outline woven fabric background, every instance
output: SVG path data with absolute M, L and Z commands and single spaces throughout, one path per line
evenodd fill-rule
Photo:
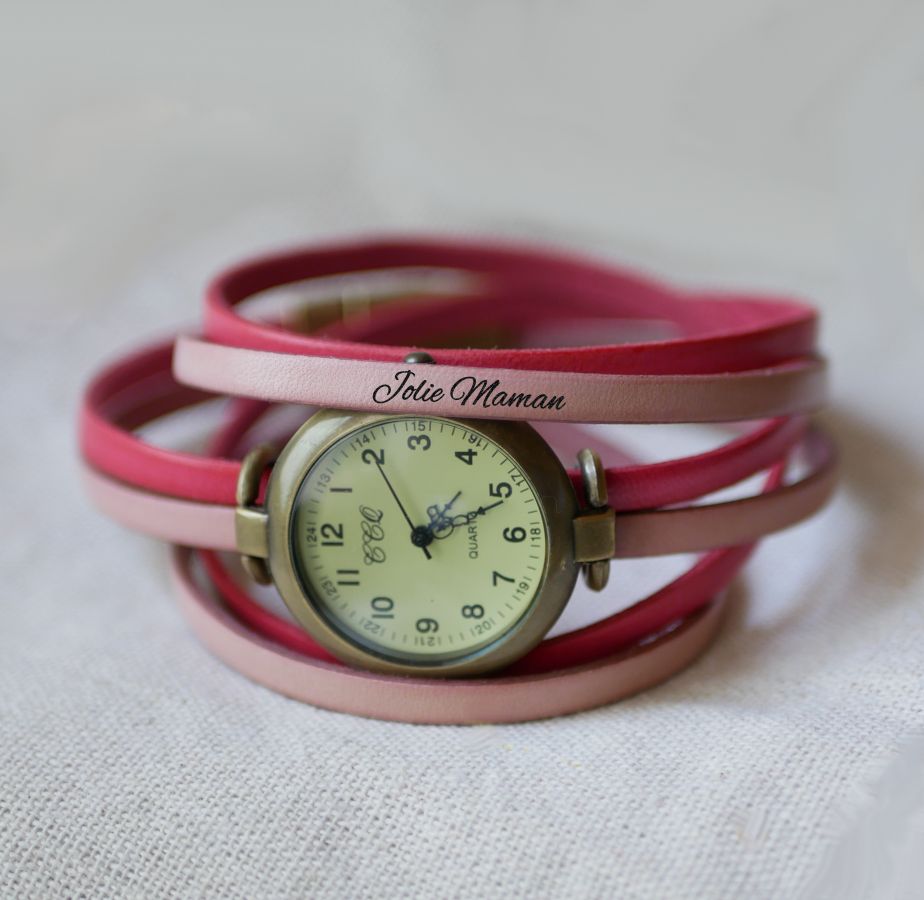
M 924 264 L 924 7 L 895 0 L 601 3 L 188 4 L 167 0 L 145 10 L 128 5 L 13 2 L 0 7 L 0 455 L 2 462 L 0 680 L 0 897 L 288 897 L 919 898 L 924 837 L 924 313 L 920 299 Z M 663 687 L 617 706 L 554 721 L 507 727 L 441 728 L 378 723 L 313 709 L 279 698 L 226 670 L 190 637 L 171 601 L 163 549 L 100 518 L 82 497 L 75 459 L 75 416 L 81 385 L 99 362 L 132 343 L 195 321 L 199 291 L 209 274 L 240 255 L 301 240 L 385 228 L 425 228 L 552 238 L 690 283 L 798 292 L 824 309 L 824 344 L 834 361 L 834 406 L 825 418 L 844 448 L 844 486 L 821 518 L 766 543 L 735 588 L 725 629 L 709 656 Z

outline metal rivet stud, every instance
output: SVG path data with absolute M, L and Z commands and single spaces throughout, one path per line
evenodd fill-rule
M 404 361 L 405 363 L 414 364 L 431 364 L 435 362 L 432 356 L 424 351 L 413 351 L 405 356 Z

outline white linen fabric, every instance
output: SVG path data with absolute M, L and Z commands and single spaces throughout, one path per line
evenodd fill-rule
M 924 9 L 895 0 L 620 4 L 216 4 L 207 12 L 170 0 L 144 10 L 92 3 L 7 5 L 0 34 L 0 324 L 3 620 L 0 626 L 0 897 L 393 897 L 848 898 L 920 896 L 924 808 L 924 453 L 921 279 Z M 303 706 L 269 693 L 222 667 L 190 637 L 170 598 L 165 550 L 102 519 L 81 496 L 75 460 L 75 408 L 88 373 L 118 350 L 195 320 L 200 289 L 212 271 L 243 254 L 324 236 L 389 228 L 422 228 L 551 238 L 692 283 L 804 293 L 824 309 L 824 344 L 835 365 L 834 409 L 824 417 L 844 449 L 844 483 L 836 502 L 817 520 L 765 543 L 734 590 L 730 615 L 717 645 L 702 661 L 663 687 L 619 705 L 549 722 L 497 727 L 419 727 L 363 720 Z M 614 584 L 632 584 L 633 567 L 613 566 Z

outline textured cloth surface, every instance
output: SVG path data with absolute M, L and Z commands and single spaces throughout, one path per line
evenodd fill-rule
M 921 279 L 924 10 L 893 0 L 681 4 L 651 4 L 297 4 L 272 16 L 266 3 L 200 17 L 186 4 L 162 2 L 142 20 L 137 9 L 33 3 L 8 10 L 1 33 L 0 386 L 4 514 L 0 522 L 4 620 L 0 630 L 0 897 L 833 897 L 920 897 L 924 809 L 924 428 Z M 666 686 L 620 705 L 551 722 L 505 727 L 435 728 L 365 721 L 301 706 L 252 685 L 215 662 L 188 634 L 171 601 L 164 549 L 100 518 L 81 497 L 73 449 L 76 402 L 87 373 L 117 350 L 194 320 L 198 294 L 208 274 L 240 255 L 313 237 L 389 227 L 451 229 L 553 238 L 695 284 L 760 287 L 806 294 L 824 308 L 824 343 L 835 363 L 835 405 L 825 419 L 843 446 L 844 488 L 822 517 L 765 544 L 734 591 L 730 616 L 712 653 Z

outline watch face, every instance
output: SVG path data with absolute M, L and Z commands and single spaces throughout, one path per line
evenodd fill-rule
M 390 663 L 405 669 L 450 667 L 464 660 L 469 671 L 491 668 L 490 657 L 515 634 L 524 648 L 542 636 L 521 633 L 547 583 L 554 542 L 548 518 L 571 509 L 551 510 L 533 476 L 538 472 L 546 480 L 550 457 L 557 491 L 568 478 L 545 445 L 528 426 L 413 416 L 356 416 L 334 431 L 303 471 L 289 507 L 287 542 L 294 577 L 304 601 L 292 610 L 323 641 L 336 650 L 353 647 L 352 661 L 387 669 Z M 521 435 L 529 431 L 528 447 L 543 446 L 539 468 L 518 457 L 504 433 Z M 571 590 L 555 592 L 556 611 L 546 611 L 536 624 L 548 629 Z

